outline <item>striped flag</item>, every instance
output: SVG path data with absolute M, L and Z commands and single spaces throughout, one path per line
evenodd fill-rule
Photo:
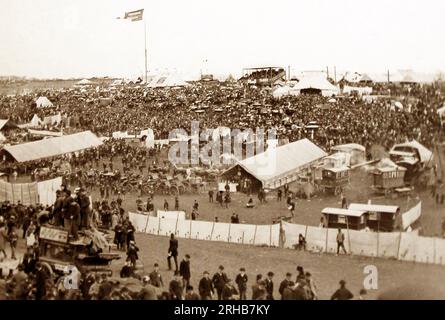
M 123 18 L 119 17 L 116 19 L 129 19 L 133 22 L 137 21 L 141 21 L 143 18 L 143 13 L 144 9 L 142 9 L 138 10 L 129 12 L 126 12 Z

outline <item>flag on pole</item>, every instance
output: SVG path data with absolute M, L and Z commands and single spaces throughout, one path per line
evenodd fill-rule
M 126 12 L 123 18 L 119 17 L 116 19 L 129 19 L 133 22 L 137 21 L 141 21 L 143 18 L 143 13 L 144 9 L 142 9 L 138 10 L 129 12 Z

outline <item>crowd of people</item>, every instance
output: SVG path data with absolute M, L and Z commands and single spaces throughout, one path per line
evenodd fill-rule
M 57 108 L 37 109 L 31 107 L 36 95 L 10 96 L 0 96 L 0 117 L 8 117 L 18 123 L 29 122 L 35 113 L 42 116 L 60 112 L 65 116 L 77 120 L 71 121 L 77 129 L 91 130 L 100 136 L 109 136 L 116 131 L 140 130 L 152 128 L 157 139 L 165 139 L 173 129 L 183 128 L 190 132 L 191 121 L 200 121 L 200 128 L 217 128 L 222 126 L 241 129 L 250 128 L 276 128 L 280 138 L 292 141 L 305 137 L 312 138 L 316 144 L 328 150 L 331 145 L 351 142 L 365 145 L 380 144 L 387 148 L 408 138 L 415 138 L 428 147 L 443 136 L 440 118 L 435 110 L 443 104 L 443 88 L 433 85 L 411 85 L 407 88 L 399 85 L 389 84 L 376 86 L 377 92 L 391 93 L 391 99 L 399 101 L 408 108 L 402 110 L 391 108 L 391 102 L 386 99 L 377 99 L 367 102 L 356 96 L 342 96 L 334 103 L 328 103 L 329 97 L 308 95 L 292 96 L 274 99 L 269 90 L 259 88 L 250 89 L 234 84 L 216 84 L 208 85 L 195 84 L 181 88 L 146 88 L 142 86 L 127 86 L 112 90 L 105 88 L 101 90 L 82 93 L 74 89 L 59 91 L 42 92 L 37 95 L 47 95 Z M 310 121 L 316 121 L 320 127 L 316 131 L 304 128 Z M 110 105 L 103 106 L 102 101 L 106 98 L 110 100 Z
M 299 265 L 295 281 L 291 273 L 287 273 L 279 285 L 279 297 L 274 289 L 275 274 L 270 270 L 266 275 L 258 274 L 252 282 L 244 267 L 232 278 L 225 273 L 222 264 L 212 276 L 208 271 L 204 272 L 196 290 L 191 284 L 191 258 L 188 254 L 178 263 L 178 240 L 171 236 L 167 262 L 170 270 L 174 261 L 173 279 L 168 283 L 164 283 L 157 263 L 149 275 L 141 274 L 137 264 L 140 254 L 134 235 L 135 231 L 123 206 L 123 200 L 127 192 L 137 192 L 139 197 L 148 196 L 145 211 L 152 211 L 152 194 L 158 187 L 155 176 L 173 176 L 175 168 L 171 164 L 160 161 L 159 150 L 152 150 L 120 140 L 108 139 L 102 146 L 73 155 L 22 163 L 1 163 L 0 170 L 14 177 L 25 175 L 36 181 L 62 175 L 66 186 L 80 186 L 72 192 L 65 187 L 58 191 L 56 201 L 53 206 L 26 205 L 4 202 L 0 209 L 0 259 L 6 259 L 6 247 L 10 248 L 11 260 L 17 260 L 17 244 L 24 239 L 26 252 L 19 262 L 16 270 L 0 270 L 0 288 L 0 293 L 11 299 L 106 299 L 243 300 L 250 298 L 254 300 L 314 300 L 319 298 L 317 286 L 312 275 Z M 41 117 L 59 112 L 71 120 L 72 130 L 91 130 L 99 136 L 111 136 L 112 132 L 152 128 L 157 139 L 167 138 L 171 130 L 179 128 L 190 129 L 191 121 L 198 120 L 201 128 L 276 128 L 279 137 L 291 141 L 307 137 L 328 151 L 334 145 L 345 143 L 359 143 L 368 148 L 376 143 L 388 149 L 395 143 L 414 138 L 428 147 L 443 137 L 442 125 L 435 109 L 443 102 L 443 91 L 434 85 L 412 85 L 408 88 L 391 85 L 379 85 L 377 92 L 388 92 L 409 107 L 410 111 L 394 109 L 387 100 L 364 101 L 358 96 L 339 96 L 335 102 L 328 102 L 329 98 L 311 95 L 292 96 L 274 99 L 269 90 L 258 88 L 250 89 L 234 84 L 211 84 L 207 85 L 197 84 L 175 89 L 162 88 L 148 89 L 140 85 L 90 91 L 74 89 L 42 92 L 37 94 L 47 96 L 56 107 L 36 109 L 34 95 L 0 96 L 0 118 L 7 118 L 19 124 L 28 123 L 35 113 Z M 39 260 L 39 233 L 41 226 L 47 224 L 66 229 L 71 240 L 77 241 L 80 230 L 92 227 L 112 231 L 115 248 L 126 253 L 126 261 L 120 272 L 121 278 L 133 278 L 142 288 L 134 293 L 127 286 L 118 285 L 105 275 L 81 275 L 78 289 L 66 288 L 63 280 L 68 274 L 58 278 L 51 276 Z M 231 201 L 227 183 L 225 191 L 208 191 L 209 200 L 227 208 Z M 355 297 L 341 280 L 339 289 L 332 294 L 332 299 L 345 300 Z M 344 238 L 340 229 L 337 237 L 338 251 L 346 251 L 343 244 Z M 100 200 L 91 201 L 88 192 L 99 192 Z M 199 216 L 198 205 L 196 201 L 192 213 L 192 220 Z M 287 204 L 292 215 L 296 205 L 288 199 Z M 234 223 L 239 223 L 239 217 L 235 212 L 230 219 Z M 259 202 L 266 202 L 266 194 L 259 193 Z M 316 129 L 305 128 L 307 124 L 316 121 Z M 299 247 L 304 248 L 306 240 L 299 238 Z M 247 298 L 247 287 L 251 285 L 252 296 Z M 364 298 L 366 291 L 362 290 L 358 295 L 360 299 Z M 245 206 L 254 208 L 253 198 Z M 179 209 L 179 201 L 176 197 L 174 209 Z M 116 168 L 117 158 L 122 165 Z

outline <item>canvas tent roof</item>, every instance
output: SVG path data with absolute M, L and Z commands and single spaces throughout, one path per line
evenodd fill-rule
M 53 103 L 46 97 L 41 96 L 35 101 L 36 105 L 38 108 L 42 108 L 53 107 Z
M 23 162 L 35 160 L 52 157 L 96 147 L 102 145 L 102 141 L 90 131 L 86 131 L 78 133 L 54 138 L 50 138 L 32 142 L 17 145 L 5 146 L 3 150 L 11 155 L 17 162 Z
M 293 90 L 315 89 L 321 90 L 323 92 L 332 93 L 336 93 L 339 91 L 337 87 L 332 84 L 322 75 L 307 75 L 309 76 L 305 76 L 294 86 Z
M 371 82 L 373 81 L 371 77 L 369 75 L 365 74 L 363 74 L 360 79 L 359 81 L 362 82 Z
M 6 129 L 17 128 L 17 125 L 9 120 L 10 119 L 0 119 L 0 130 Z
M 306 138 L 301 140 L 274 148 L 268 148 L 265 152 L 243 160 L 237 164 L 265 185 L 269 185 L 272 181 L 283 178 L 292 173 L 295 173 L 298 169 L 324 157 L 327 156 L 326 152 Z
M 341 151 L 348 151 L 357 150 L 363 152 L 367 151 L 366 150 L 365 147 L 359 144 L 354 143 L 351 143 L 347 144 L 337 145 L 331 148 L 332 150 Z
M 79 81 L 75 84 L 80 85 L 90 85 L 94 83 L 87 79 L 83 79 Z
M 178 75 L 168 74 L 170 75 L 161 75 L 153 77 L 152 81 L 149 82 L 147 86 L 151 88 L 170 87 L 174 87 L 187 86 L 188 84 L 183 78 Z
M 422 163 L 430 161 L 431 158 L 433 154 L 431 151 L 417 141 L 416 140 L 412 140 L 412 141 L 404 143 L 394 145 L 392 149 L 396 148 L 397 147 L 410 147 L 418 150 L 419 156 L 420 156 L 420 160 Z

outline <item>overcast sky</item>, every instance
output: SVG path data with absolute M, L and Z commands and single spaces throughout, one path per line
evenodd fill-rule
M 209 73 L 240 74 L 242 67 L 272 65 L 287 67 L 291 65 L 294 70 L 319 70 L 327 67 L 362 72 L 384 72 L 388 69 L 412 69 L 423 72 L 445 71 L 445 18 L 445 1 L 433 0 L 246 0 L 80 0 L 73 1 L 46 0 L 0 0 L 0 75 L 16 75 L 48 78 L 59 77 L 116 76 L 133 76 L 144 73 L 144 23 L 115 19 L 128 11 L 143 8 L 147 29 L 149 68 L 151 72 L 174 71 L 185 74 L 199 74 L 201 68 Z

